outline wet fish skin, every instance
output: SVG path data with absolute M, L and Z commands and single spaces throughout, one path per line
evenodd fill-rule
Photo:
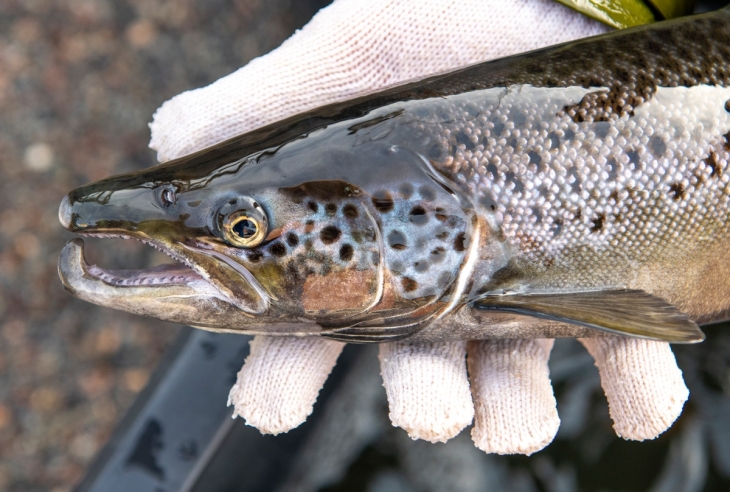
M 358 342 L 409 337 L 422 340 L 534 336 L 586 336 L 591 328 L 608 329 L 611 305 L 589 321 L 569 300 L 583 299 L 584 306 L 601 312 L 601 294 L 622 303 L 620 326 L 653 326 L 634 335 L 678 341 L 698 341 L 702 334 L 682 312 L 703 323 L 728 317 L 728 173 L 730 118 L 730 12 L 726 9 L 703 16 L 658 24 L 487 63 L 343 104 L 335 104 L 249 133 L 208 150 L 151 169 L 96 182 L 71 192 L 58 211 L 63 225 L 76 232 L 126 235 L 150 242 L 191 268 L 181 279 L 155 285 L 124 285 L 142 278 L 116 275 L 118 288 L 84 265 L 79 242 L 66 246 L 59 266 L 68 289 L 86 300 L 216 330 L 253 333 L 320 334 Z M 261 204 L 271 225 L 264 244 L 245 250 L 227 245 L 218 223 L 245 196 Z M 568 310 L 546 322 L 536 310 L 538 295 Z M 507 311 L 503 299 L 520 295 L 521 309 Z M 177 201 L 163 204 L 162 191 L 173 190 Z M 161 291 L 175 285 L 174 296 Z

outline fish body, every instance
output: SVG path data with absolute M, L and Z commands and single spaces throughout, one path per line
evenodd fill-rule
M 593 336 L 598 330 L 679 342 L 702 340 L 697 324 L 728 318 L 730 273 L 730 9 L 713 13 L 624 31 L 478 65 L 344 103 L 335 104 L 267 126 L 192 155 L 149 169 L 100 181 L 74 190 L 62 202 L 58 215 L 65 228 L 83 234 L 129 237 L 147 242 L 171 255 L 181 265 L 143 272 L 112 272 L 84 263 L 80 239 L 70 242 L 61 254 L 59 270 L 66 289 L 91 302 L 218 331 L 292 335 L 320 335 L 350 341 L 473 339 L 496 337 Z

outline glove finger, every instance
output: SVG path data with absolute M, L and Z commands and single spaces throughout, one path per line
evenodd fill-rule
M 237 376 L 237 381 L 229 393 L 228 406 L 234 405 L 233 417 L 240 416 L 244 418 L 247 424 L 257 428 L 264 434 L 277 434 L 288 431 L 300 425 L 311 413 L 319 392 L 335 364 L 338 357 L 344 347 L 343 343 L 314 337 L 300 338 L 255 336 L 250 343 L 250 353 Z
M 403 342 L 381 343 L 380 348 L 381 371 L 390 409 L 390 418 L 394 426 L 403 428 L 412 439 L 422 439 L 432 442 L 444 442 L 455 436 L 465 427 L 470 424 L 473 418 L 473 406 L 466 371 L 466 343 L 462 341 L 450 342 L 418 343 Z
M 579 339 L 594 359 L 599 371 L 602 386 L 608 400 L 609 410 L 617 435 L 626 439 L 637 440 L 653 439 L 668 429 L 681 413 L 684 404 L 690 394 L 668 343 L 642 339 L 612 336 L 601 338 Z
M 556 407 L 556 402 L 549 377 L 548 360 L 554 341 L 550 339 L 506 339 L 496 340 L 471 341 L 468 345 L 468 365 L 475 405 L 475 423 L 472 433 L 472 439 L 478 448 L 488 453 L 529 455 L 542 449 L 554 439 L 560 423 Z
M 348 99 L 379 88 L 470 64 L 604 32 L 609 28 L 551 0 L 463 0 L 457 3 L 438 0 L 416 0 L 393 2 L 389 0 L 340 0 L 322 10 L 305 26 L 277 49 L 205 88 L 186 92 L 165 103 L 156 113 L 152 122 L 150 147 L 158 151 L 158 160 L 164 161 L 188 154 L 250 130 L 323 105 Z

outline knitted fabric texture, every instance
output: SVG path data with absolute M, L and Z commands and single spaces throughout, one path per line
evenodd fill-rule
M 540 339 L 525 339 L 521 340 L 499 340 L 473 341 L 468 343 L 468 364 L 475 404 L 475 424 L 472 430 L 472 438 L 478 448 L 488 453 L 529 455 L 540 450 L 552 441 L 556 434 L 560 423 L 556 407 L 556 402 L 549 377 L 548 361 L 554 340 Z
M 397 342 L 380 344 L 381 370 L 390 408 L 390 418 L 394 426 L 402 427 L 412 439 L 422 439 L 432 442 L 444 442 L 455 436 L 473 420 L 474 411 L 466 370 L 466 342 L 454 342 L 424 343 Z
M 250 353 L 237 376 L 237 381 L 229 393 L 228 406 L 234 405 L 233 418 L 240 416 L 244 418 L 247 424 L 255 427 L 265 434 L 277 434 L 288 431 L 304 422 L 311 413 L 319 392 L 343 348 L 343 343 L 317 338 L 284 338 L 257 336 L 250 343 Z
M 152 133 L 150 147 L 156 150 L 161 162 L 188 154 L 253 129 L 322 105 L 351 98 L 386 86 L 475 63 L 604 32 L 608 28 L 551 0 L 466 0 L 454 1 L 432 0 L 339 0 L 319 12 L 308 24 L 275 50 L 205 88 L 189 91 L 175 97 L 158 109 L 150 126 Z
M 668 429 L 681 413 L 689 393 L 670 347 L 667 343 L 648 340 L 619 337 L 607 337 L 580 340 L 593 357 L 599 370 L 602 385 L 608 401 L 610 415 L 614 422 L 614 429 L 618 435 L 624 438 L 638 441 L 655 438 Z

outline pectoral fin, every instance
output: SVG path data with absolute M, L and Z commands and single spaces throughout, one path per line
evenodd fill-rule
M 676 343 L 692 343 L 702 341 L 705 337 L 697 324 L 674 306 L 659 298 L 640 290 L 615 289 L 611 290 L 568 293 L 545 294 L 521 294 L 488 296 L 473 302 L 476 309 L 504 311 L 563 322 L 581 325 L 622 335 L 653 339 Z

